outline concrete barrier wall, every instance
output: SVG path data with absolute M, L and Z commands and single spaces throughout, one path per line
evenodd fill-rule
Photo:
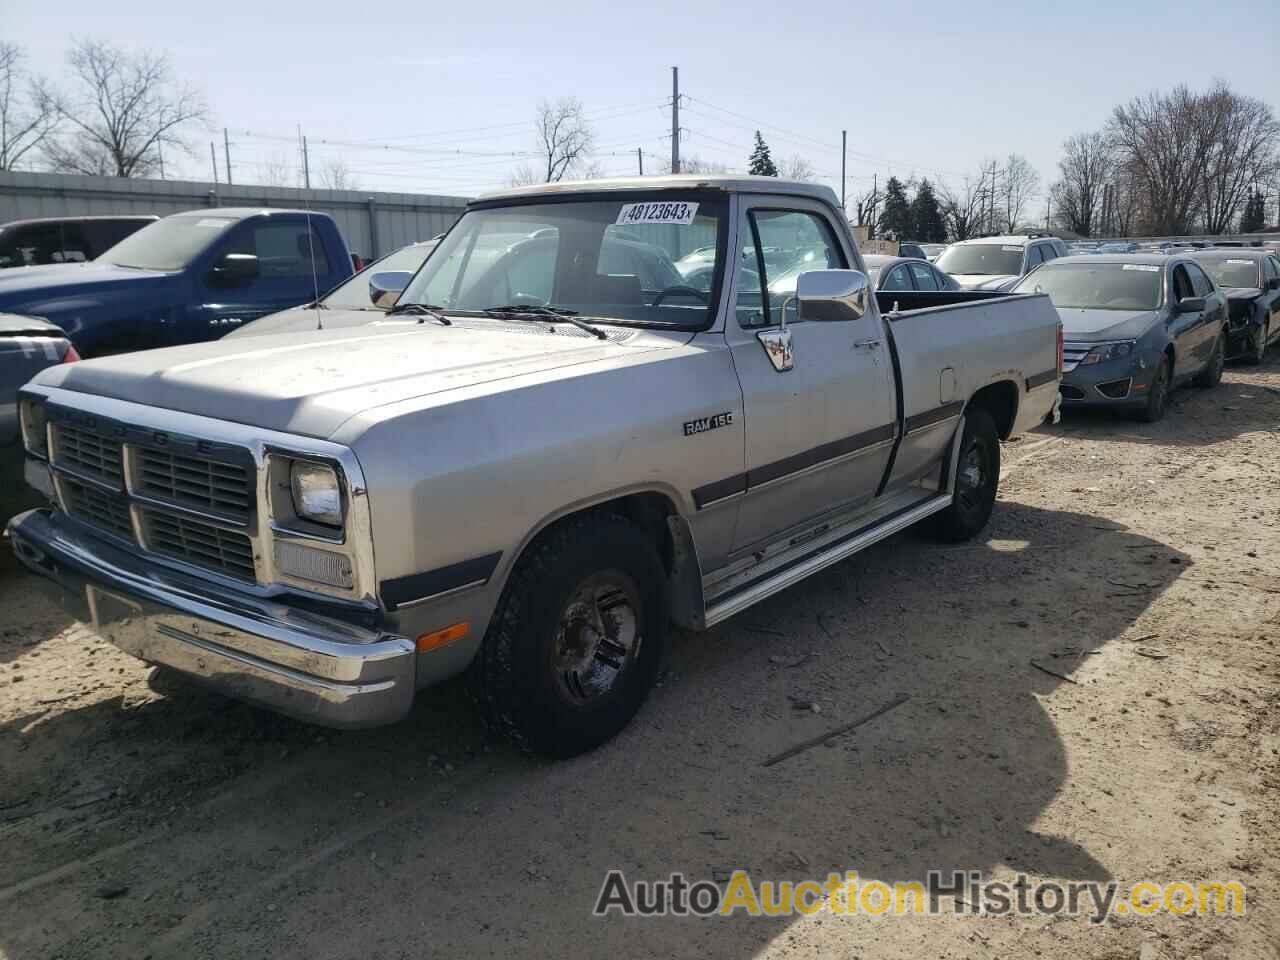
M 352 251 L 367 257 L 381 256 L 409 242 L 428 239 L 445 231 L 459 217 L 467 201 L 462 197 L 243 185 L 230 185 L 196 181 L 136 179 L 7 171 L 0 171 L 0 222 L 43 217 L 130 214 L 156 214 L 162 216 L 193 209 L 218 206 L 283 207 L 309 209 L 333 216 Z

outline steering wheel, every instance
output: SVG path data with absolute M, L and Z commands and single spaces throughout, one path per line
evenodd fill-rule
M 680 295 L 693 297 L 704 304 L 710 304 L 709 294 L 686 285 L 674 285 L 666 288 L 657 294 L 651 306 L 659 306 L 668 295 Z

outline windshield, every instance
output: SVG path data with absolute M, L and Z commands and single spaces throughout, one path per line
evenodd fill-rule
M 1197 257 L 1197 260 L 1218 286 L 1233 288 L 1257 288 L 1261 286 L 1259 278 L 1259 263 L 1247 258 L 1221 258 L 1213 259 Z
M 155 222 L 130 235 L 100 255 L 96 261 L 120 266 L 161 271 L 181 271 L 216 238 L 239 220 L 235 218 L 193 215 L 172 216 Z
M 947 273 L 965 275 L 1017 276 L 1021 273 L 1023 257 L 1023 247 L 1015 245 L 989 244 L 952 245 L 937 257 L 936 266 Z
M 1047 293 L 1056 307 L 1116 310 L 1152 310 L 1160 306 L 1162 286 L 1162 267 L 1151 264 L 1094 263 L 1055 263 L 1044 265 L 1029 275 L 1013 289 L 1012 293 Z
M 384 292 L 379 302 L 375 303 L 370 285 L 371 280 L 379 274 L 404 272 L 411 274 L 417 271 L 435 246 L 434 242 L 429 241 L 404 247 L 373 263 L 367 268 L 344 282 L 320 299 L 322 304 L 331 309 L 387 310 L 395 302 L 395 296 Z
M 453 313 L 480 312 L 498 306 L 553 307 L 593 318 L 632 323 L 701 328 L 711 321 L 727 232 L 724 196 L 705 192 L 675 191 L 649 196 L 630 194 L 609 199 L 581 199 L 472 209 L 454 226 L 397 302 L 431 304 Z M 697 250 L 699 277 L 687 280 L 675 263 Z

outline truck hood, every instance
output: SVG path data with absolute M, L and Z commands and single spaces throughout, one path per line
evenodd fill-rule
M 1062 322 L 1064 340 L 1082 342 L 1136 339 L 1142 336 L 1158 318 L 1160 311 L 1129 311 L 1098 309 L 1068 308 L 1059 307 L 1058 312 Z
M 26 302 L 38 302 L 49 297 L 62 297 L 125 285 L 165 279 L 169 274 L 155 271 L 119 267 L 111 264 L 93 262 L 78 264 L 62 264 L 35 266 L 0 271 L 0 306 L 9 307 Z
M 316 330 L 319 324 L 324 329 L 340 329 L 358 327 L 386 319 L 386 312 L 377 309 L 351 310 L 314 309 L 303 306 L 299 306 L 267 315 L 227 334 L 223 339 L 237 339 L 271 334 L 296 333 Z
M 960 274 L 951 274 L 952 278 L 965 290 L 998 290 L 1005 286 L 1017 281 L 1019 277 L 1015 275 Z
M 582 369 L 584 365 L 623 361 L 636 355 L 686 342 L 691 334 L 609 331 L 623 342 L 602 341 L 580 331 L 551 333 L 525 324 L 506 330 L 500 321 L 446 327 L 399 318 L 354 329 L 336 329 L 240 338 L 111 356 L 47 369 L 32 382 L 306 436 L 328 438 L 353 415 L 376 406 L 488 385 L 517 377 Z

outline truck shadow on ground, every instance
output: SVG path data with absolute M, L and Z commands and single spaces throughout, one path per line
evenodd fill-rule
M 269 716 L 186 686 L 125 712 L 118 700 L 0 727 L 0 766 L 14 749 L 46 786 L 6 829 L 7 865 L 0 876 L 0 909 L 19 919 L 0 933 L 0 950 L 13 955 L 93 956 L 112 951 L 168 956 L 549 953 L 649 955 L 748 954 L 786 932 L 790 918 L 717 923 L 687 918 L 599 919 L 590 914 L 608 870 L 623 869 L 629 879 L 724 879 L 730 869 L 748 869 L 755 879 L 817 879 L 852 870 L 865 879 L 925 881 L 928 871 L 987 871 L 1001 865 L 1062 879 L 1107 879 L 1107 852 L 1035 829 L 1067 777 L 1067 755 L 1051 711 L 1093 711 L 1089 689 L 1129 663 L 1126 634 L 1152 601 L 1188 567 L 1186 556 L 1101 518 L 1005 503 L 981 542 L 950 546 L 902 535 L 820 574 L 705 634 L 678 634 L 664 682 L 626 732 L 592 754 L 554 765 L 486 741 L 457 682 L 427 694 L 404 724 L 380 730 L 336 734 Z M 760 765 L 771 754 L 850 720 L 903 692 L 911 699 L 877 720 L 771 767 Z M 87 808 L 66 807 L 58 773 L 120 792 Z M 130 893 L 108 901 L 94 895 L 103 883 L 127 886 Z M 1097 717 L 1099 737 L 1114 736 L 1119 717 Z

